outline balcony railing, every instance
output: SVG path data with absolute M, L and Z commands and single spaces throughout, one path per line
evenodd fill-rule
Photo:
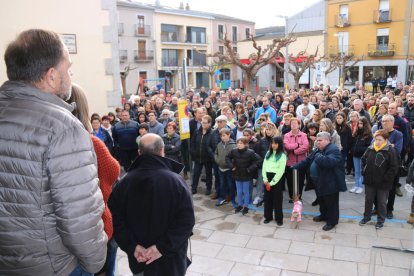
M 384 23 L 391 22 L 391 10 L 374 10 L 373 21 L 373 22 L 378 24 L 380 23 Z
M 351 25 L 350 22 L 350 15 L 348 14 L 338 14 L 336 15 L 335 16 L 335 26 L 340 28 L 347 27 Z
M 395 52 L 395 44 L 368 44 L 368 56 L 373 57 L 383 57 L 394 56 Z
M 128 50 L 120 50 L 119 53 L 120 62 L 122 63 L 127 61 L 128 60 L 127 51 Z
M 141 25 L 135 24 L 135 36 L 150 36 L 151 34 L 151 26 L 149 25 Z
M 185 41 L 185 40 L 181 38 L 178 34 L 179 33 L 165 32 L 161 32 L 161 41 L 164 42 L 169 42 L 184 43 Z
M 336 45 L 331 45 L 333 46 L 329 46 L 329 48 L 328 53 L 330 57 L 339 56 L 349 56 L 354 55 L 355 51 L 355 49 L 354 45 L 344 45 L 340 46 Z
M 122 23 L 118 23 L 118 35 L 123 35 L 124 33 L 124 24 Z
M 153 60 L 154 58 L 154 51 L 152 50 L 145 50 L 141 51 L 139 50 L 135 50 L 134 53 L 134 58 L 135 62 L 139 63 L 140 62 L 149 62 Z
M 194 63 L 192 63 L 191 59 L 187 59 L 187 66 L 192 66 L 196 67 L 201 66 L 205 66 L 207 65 L 206 58 L 199 58 L 197 59 L 198 58 L 194 59 Z

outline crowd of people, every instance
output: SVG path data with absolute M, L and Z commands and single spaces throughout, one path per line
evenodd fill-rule
M 290 204 L 296 197 L 300 200 L 304 190 L 315 190 L 316 196 L 312 206 L 320 205 L 321 217 L 315 217 L 314 221 L 327 221 L 324 230 L 330 230 L 338 223 L 339 211 L 339 191 L 346 191 L 345 174 L 354 175 L 356 184 L 348 191 L 357 194 L 365 193 L 366 210 L 361 225 L 365 225 L 372 215 L 378 215 L 377 229 L 382 228 L 384 220 L 393 218 L 395 196 L 402 196 L 398 177 L 405 175 L 413 158 L 414 148 L 412 129 L 414 122 L 414 85 L 403 85 L 400 81 L 395 88 L 389 87 L 373 92 L 356 82 L 353 89 L 332 89 L 329 85 L 287 90 L 265 91 L 256 96 L 240 89 L 230 89 L 226 91 L 209 90 L 203 87 L 198 90 L 177 91 L 173 88 L 169 91 L 155 88 L 132 96 L 124 106 L 107 115 L 114 131 L 121 129 L 132 136 L 115 134 L 113 146 L 117 151 L 137 147 L 136 141 L 143 135 L 135 129 L 143 128 L 162 137 L 169 149 L 169 157 L 183 163 L 185 167 L 183 176 L 187 179 L 192 165 L 191 189 L 193 194 L 197 194 L 200 177 L 206 184 L 205 194 L 217 200 L 216 207 L 230 202 L 238 213 L 246 214 L 250 203 L 260 206 L 264 201 L 266 223 L 272 220 L 270 208 L 275 209 L 276 224 L 282 225 L 284 221 L 280 217 L 283 190 L 287 189 Z M 190 117 L 190 140 L 179 140 L 179 118 L 176 103 L 181 97 L 187 100 Z M 330 158 L 326 147 L 317 142 L 321 132 L 320 141 L 329 133 L 329 143 L 335 146 L 341 158 L 337 160 L 336 152 Z M 341 170 L 330 176 L 323 175 L 322 171 L 327 170 L 335 163 Z M 117 156 L 126 170 L 133 158 L 124 158 L 122 154 Z M 329 182 L 338 179 L 335 187 L 328 188 L 320 183 Z M 387 178 L 382 182 L 377 177 L 379 172 L 386 172 Z M 296 169 L 298 176 L 296 183 L 292 180 Z M 328 156 L 329 163 L 323 162 L 321 156 Z M 373 168 L 368 160 L 375 160 Z M 409 224 L 414 222 L 410 215 Z

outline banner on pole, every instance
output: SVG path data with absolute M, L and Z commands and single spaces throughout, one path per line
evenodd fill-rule
M 189 117 L 188 116 L 188 107 L 187 100 L 181 98 L 178 102 L 178 111 L 179 117 L 180 135 L 180 139 L 182 140 L 189 139 L 190 137 Z

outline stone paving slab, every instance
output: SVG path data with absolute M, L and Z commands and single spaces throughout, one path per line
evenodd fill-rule
M 237 263 L 230 273 L 229 275 L 232 276 L 276 276 L 280 275 L 281 271 L 280 269 L 255 265 L 251 265 L 239 263 Z
M 217 256 L 218 259 L 227 260 L 241 263 L 257 265 L 259 264 L 264 252 L 260 250 L 249 249 L 237 247 L 229 246 L 224 246 Z
M 289 249 L 288 253 L 292 254 L 308 256 L 325 258 L 332 259 L 334 247 L 332 245 L 328 245 L 313 243 L 304 242 L 292 241 L 291 245 Z
M 245 235 L 230 233 L 228 233 L 219 231 L 215 231 L 208 239 L 207 241 L 210 242 L 222 244 L 227 245 L 237 246 L 241 247 L 245 247 L 247 243 L 251 236 Z
M 309 261 L 309 266 L 307 271 L 311 273 L 326 275 L 344 276 L 357 275 L 357 263 L 341 261 L 327 259 L 311 257 Z
M 274 267 L 282 269 L 302 272 L 306 272 L 308 264 L 309 258 L 310 257 L 291 254 L 271 252 L 266 252 L 263 258 L 262 257 L 261 265 Z
M 290 240 L 276 239 L 272 238 L 258 237 L 253 236 L 249 241 L 245 248 L 247 248 L 275 252 L 287 253 L 289 249 L 291 242 Z

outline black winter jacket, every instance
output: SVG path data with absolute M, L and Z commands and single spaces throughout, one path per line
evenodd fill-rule
M 353 138 L 352 149 L 352 155 L 355 157 L 360 158 L 362 157 L 364 153 L 371 144 L 373 138 L 371 137 L 363 138 L 362 135 L 358 135 Z
M 397 151 L 389 144 L 377 152 L 374 149 L 371 145 L 365 152 L 361 159 L 362 174 L 364 178 L 364 184 L 379 189 L 389 190 L 393 187 L 394 178 L 397 174 L 399 170 L 399 160 Z
M 114 235 L 115 239 L 121 249 L 127 253 L 131 271 L 135 274 L 142 272 L 147 276 L 163 275 L 184 276 L 188 265 L 187 253 L 188 239 L 190 238 L 195 221 L 194 211 L 191 194 L 187 185 L 184 180 L 178 173 L 183 169 L 182 165 L 170 159 L 152 155 L 145 154 L 138 157 L 131 166 L 128 172 L 114 188 L 108 202 L 113 217 Z M 163 256 L 147 266 L 143 263 L 138 263 L 134 255 L 134 250 L 138 244 L 146 248 L 155 245 Z
M 349 152 L 352 146 L 352 138 L 353 140 L 351 128 L 348 126 L 347 126 L 343 128 L 345 129 L 336 129 L 337 133 L 339 134 L 342 147 L 342 151 L 346 152 L 347 153 Z
M 210 163 L 214 162 L 214 152 L 212 140 L 212 132 L 211 128 L 205 133 L 207 134 L 203 134 L 202 129 L 201 127 L 200 129 L 195 131 L 194 136 L 191 140 L 191 146 L 190 151 L 192 159 L 193 160 L 202 163 Z
M 260 160 L 259 168 L 261 168 L 263 164 L 263 161 L 268 151 L 271 144 L 271 138 L 269 137 L 265 137 L 261 139 L 256 143 L 254 151 L 261 157 L 261 162 Z
M 252 150 L 247 148 L 241 150 L 236 148 L 232 150 L 227 157 L 228 159 L 228 164 L 230 161 L 233 165 L 233 179 L 241 181 L 251 180 L 257 176 L 257 170 L 259 166 L 260 162 L 262 162 L 262 158 Z
M 178 162 L 181 162 L 181 143 L 180 136 L 176 133 L 171 137 L 169 137 L 168 134 L 164 134 L 163 137 L 164 145 L 165 157 L 172 159 Z

